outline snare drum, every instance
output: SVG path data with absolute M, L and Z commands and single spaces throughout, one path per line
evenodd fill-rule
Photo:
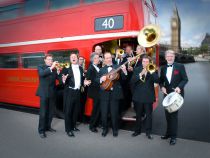
M 175 92 L 171 92 L 171 93 L 167 95 L 164 99 L 162 103 L 163 107 L 170 113 L 174 112 L 180 109 L 182 106 L 184 102 L 184 101 L 183 97 L 179 94 Z

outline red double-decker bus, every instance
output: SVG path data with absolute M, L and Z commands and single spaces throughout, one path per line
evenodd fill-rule
M 101 45 L 104 51 L 110 50 L 120 43 L 121 48 L 130 43 L 135 48 L 137 44 L 137 37 L 139 30 L 149 23 L 154 23 L 157 15 L 154 4 L 152 0 L 4 0 L 0 2 L 0 89 L 0 102 L 14 104 L 24 106 L 39 108 L 39 98 L 35 96 L 38 83 L 37 65 L 43 63 L 43 58 L 45 54 L 53 54 L 55 60 L 61 62 L 65 62 L 69 60 L 69 54 L 72 52 L 77 52 L 86 59 L 86 66 L 88 65 L 90 53 L 93 51 L 95 45 Z M 90 115 L 91 107 L 87 105 L 86 109 L 86 113 Z M 158 51 L 153 56 L 158 64 Z

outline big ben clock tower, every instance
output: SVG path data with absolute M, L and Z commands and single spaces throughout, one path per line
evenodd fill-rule
M 171 32 L 172 32 L 171 36 L 172 34 L 171 39 L 171 49 L 175 51 L 177 53 L 181 53 L 180 36 L 181 27 L 181 23 L 178 12 L 177 7 L 175 7 L 173 13 L 173 15 L 171 21 Z

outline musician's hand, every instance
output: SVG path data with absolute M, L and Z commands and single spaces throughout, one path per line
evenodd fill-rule
M 167 91 L 165 87 L 162 87 L 161 90 L 165 95 L 167 95 Z
M 54 61 L 51 67 L 49 68 L 52 70 L 55 68 L 58 63 L 58 61 Z
M 65 83 L 66 80 L 69 74 L 65 75 L 63 73 L 62 78 L 63 83 Z
M 121 69 L 123 72 L 123 73 L 127 75 L 127 72 L 126 67 L 127 66 L 123 65 L 122 64 Z
M 91 80 L 89 80 L 85 79 L 84 81 L 84 85 L 87 86 L 89 86 L 91 84 Z
M 103 76 L 100 78 L 100 82 L 104 82 L 106 80 L 106 76 Z
M 176 92 L 180 94 L 181 93 L 181 89 L 178 87 L 177 87 L 173 90 Z
M 140 78 L 142 75 L 146 75 L 147 71 L 146 69 L 142 69 L 141 73 L 139 74 Z
M 128 57 L 127 60 L 129 62 L 131 62 L 133 58 L 132 57 Z
M 133 71 L 133 67 L 132 66 L 128 66 L 128 70 L 129 72 Z

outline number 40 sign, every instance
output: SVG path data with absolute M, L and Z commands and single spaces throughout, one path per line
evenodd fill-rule
M 121 29 L 123 28 L 124 20 L 124 19 L 122 15 L 117 15 L 119 16 L 113 16 L 98 18 L 95 19 L 94 28 L 95 26 L 95 31 L 111 30 Z

